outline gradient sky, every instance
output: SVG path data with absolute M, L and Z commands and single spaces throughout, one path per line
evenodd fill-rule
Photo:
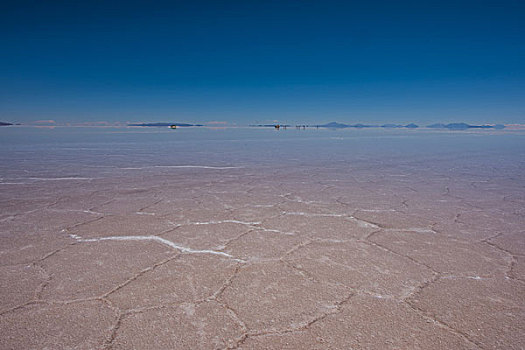
M 462 121 L 477 123 L 525 123 L 525 1 L 248 1 L 21 1 L 0 4 L 0 120 L 22 122 L 50 119 L 60 122 L 107 121 L 166 121 L 189 122 L 225 121 L 241 124 L 262 123 L 277 120 L 283 122 L 412 122 L 421 123 Z

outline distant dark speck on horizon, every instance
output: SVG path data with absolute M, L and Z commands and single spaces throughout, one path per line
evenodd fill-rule
M 168 127 L 174 125 L 175 125 L 179 127 L 200 126 L 204 126 L 200 124 L 176 123 L 173 122 L 171 123 L 158 122 L 156 123 L 140 123 L 128 124 L 128 126 L 132 126 L 149 127 Z

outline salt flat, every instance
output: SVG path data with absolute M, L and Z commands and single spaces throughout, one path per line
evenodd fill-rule
M 516 349 L 525 349 L 525 134 L 500 132 L 454 133 L 449 132 L 345 130 L 175 130 L 37 130 L 20 128 L 1 131 L 4 152 L 0 157 L 0 349 Z

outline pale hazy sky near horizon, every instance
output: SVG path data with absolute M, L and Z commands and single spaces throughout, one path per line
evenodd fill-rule
M 0 6 L 0 46 L 0 121 L 21 122 L 50 119 L 60 122 L 121 121 L 167 121 L 205 123 L 211 120 L 241 124 L 264 123 L 273 121 L 315 123 L 329 122 L 404 123 L 463 122 L 480 123 L 525 123 L 525 1 L 261 1 L 22 1 L 3 2 Z

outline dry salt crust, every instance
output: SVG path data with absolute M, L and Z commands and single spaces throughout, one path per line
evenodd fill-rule
M 525 349 L 525 267 L 524 173 L 519 168 L 489 169 L 476 163 L 446 158 L 430 162 L 385 164 L 342 164 L 335 162 L 329 167 L 275 165 L 257 168 L 246 166 L 135 166 L 90 168 L 90 176 L 66 176 L 70 169 L 65 165 L 56 172 L 42 164 L 30 174 L 2 178 L 0 198 L 0 349 L 414 349 Z

